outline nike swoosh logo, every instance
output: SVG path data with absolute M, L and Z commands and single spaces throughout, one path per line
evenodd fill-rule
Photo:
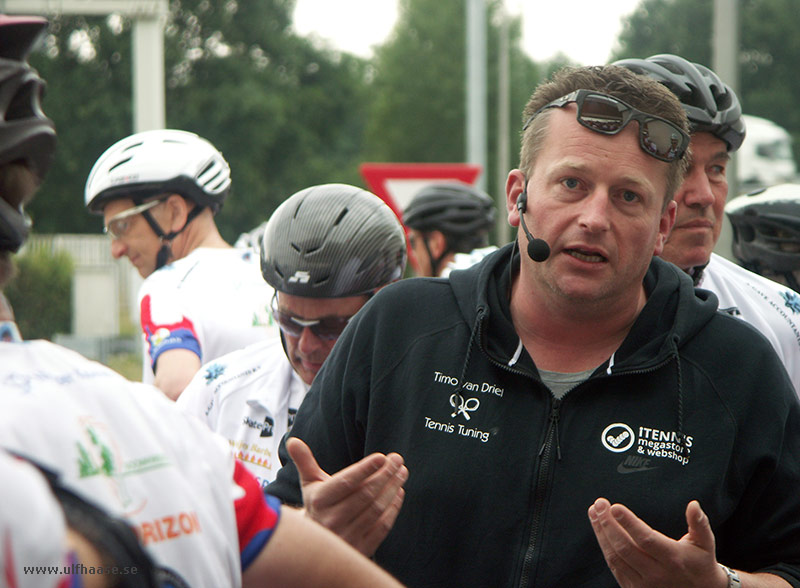
M 629 467 L 622 464 L 619 464 L 617 468 L 618 473 L 622 474 L 626 474 L 646 471 L 649 470 L 657 469 L 657 467 Z

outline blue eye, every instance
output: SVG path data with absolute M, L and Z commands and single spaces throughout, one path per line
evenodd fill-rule
M 630 203 L 631 203 L 635 202 L 639 200 L 639 195 L 634 192 L 630 191 L 624 191 L 622 196 L 624 201 Z
M 578 187 L 579 183 L 577 179 L 575 178 L 567 178 L 563 180 L 563 184 L 568 188 L 570 189 L 574 189 Z
M 725 176 L 726 170 L 725 166 L 721 165 L 712 165 L 710 171 L 708 174 L 710 176 Z

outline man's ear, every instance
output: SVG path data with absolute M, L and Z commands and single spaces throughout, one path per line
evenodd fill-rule
M 172 194 L 166 199 L 164 208 L 167 216 L 166 223 L 168 224 L 169 232 L 173 232 L 180 231 L 186 224 L 188 216 L 193 204 L 178 194 Z
M 660 256 L 663 251 L 664 247 L 668 240 L 676 220 L 677 203 L 673 200 L 671 200 L 662 214 L 659 223 L 659 232 L 655 243 L 654 256 Z
M 434 230 L 426 233 L 428 246 L 433 259 L 437 259 L 443 255 L 447 249 L 447 242 L 446 238 L 442 232 L 437 230 Z
M 515 169 L 509 172 L 506 183 L 506 202 L 508 217 L 508 223 L 513 227 L 519 226 L 519 212 L 517 206 L 517 202 L 526 185 L 524 173 L 520 169 Z

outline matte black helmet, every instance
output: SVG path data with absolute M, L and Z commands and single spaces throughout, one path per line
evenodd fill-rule
M 403 228 L 393 211 L 377 196 L 360 188 L 343 184 L 326 184 L 307 188 L 294 194 L 281 204 L 271 216 L 264 232 L 261 251 L 261 267 L 263 277 L 275 290 L 296 296 L 319 298 L 336 298 L 367 294 L 402 277 L 406 262 L 406 243 Z
M 769 272 L 783 275 L 791 286 L 795 278 L 790 278 L 792 270 L 800 270 L 800 184 L 782 184 L 753 192 L 733 199 L 725 206 L 725 211 L 733 227 L 733 253 L 742 265 L 756 273 Z
M 429 185 L 416 194 L 403 212 L 403 222 L 407 227 L 421 232 L 437 230 L 448 236 L 470 236 L 487 232 L 492 226 L 495 216 L 494 202 L 486 193 L 470 185 L 459 183 L 443 183 Z
M 623 59 L 612 64 L 624 67 L 638 74 L 644 74 L 660 82 L 668 88 L 678 97 L 688 116 L 692 132 L 709 132 L 727 143 L 729 151 L 735 151 L 740 147 L 745 136 L 745 125 L 742 119 L 742 109 L 735 92 L 727 85 L 709 68 L 672 54 L 661 54 L 642 59 Z
M 0 14 L 0 164 L 22 162 L 33 175 L 37 183 L 41 183 L 53 160 L 56 141 L 54 124 L 42 113 L 41 102 L 45 83 L 27 62 L 28 55 L 47 27 L 47 20 L 37 17 L 14 17 Z M 21 198 L 0 198 L 0 250 L 16 252 L 28 235 L 30 223 L 23 210 Z

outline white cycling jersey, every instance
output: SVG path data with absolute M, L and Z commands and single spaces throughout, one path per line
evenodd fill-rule
M 474 249 L 467 253 L 456 253 L 453 258 L 440 273 L 440 277 L 448 277 L 451 271 L 455 270 L 466 269 L 481 261 L 484 257 L 497 250 L 497 246 L 488 246 L 482 248 Z
M 171 263 L 151 274 L 144 282 L 139 293 L 140 318 L 144 341 L 143 382 L 152 383 L 154 379 L 154 367 L 161 353 L 173 349 L 187 349 L 197 354 L 202 364 L 254 342 L 278 336 L 278 332 L 268 307 L 274 290 L 262 279 L 258 255 L 251 249 L 234 249 L 198 248 L 185 257 Z
M 52 493 L 48 484 L 40 472 L 30 464 L 0 451 L 0 552 L 0 577 L 4 587 L 13 588 L 68 588 L 79 585 L 73 573 L 74 556 L 67 547 L 66 524 L 61 505 Z
M 800 395 L 800 295 L 790 288 L 756 274 L 716 254 L 712 254 L 709 264 L 703 271 L 699 287 L 714 292 L 719 299 L 719 310 L 741 318 L 761 332 L 771 343 L 784 365 L 798 394 Z
M 309 388 L 293 369 L 279 339 L 257 343 L 226 355 L 202 367 L 178 399 L 177 405 L 187 412 L 197 416 L 213 430 L 227 439 L 235 455 L 256 477 L 263 487 L 272 481 L 281 465 L 277 453 L 279 444 L 285 433 L 291 429 L 296 412 Z
M 242 465 L 234 461 L 223 438 L 210 433 L 202 423 L 181 413 L 160 391 L 148 385 L 131 383 L 106 367 L 46 341 L 0 344 L 0 446 L 29 458 L 60 474 L 63 484 L 110 513 L 128 519 L 155 562 L 178 572 L 192 587 L 240 586 L 241 572 L 263 548 L 277 521 L 278 512 L 267 507 L 258 484 Z

